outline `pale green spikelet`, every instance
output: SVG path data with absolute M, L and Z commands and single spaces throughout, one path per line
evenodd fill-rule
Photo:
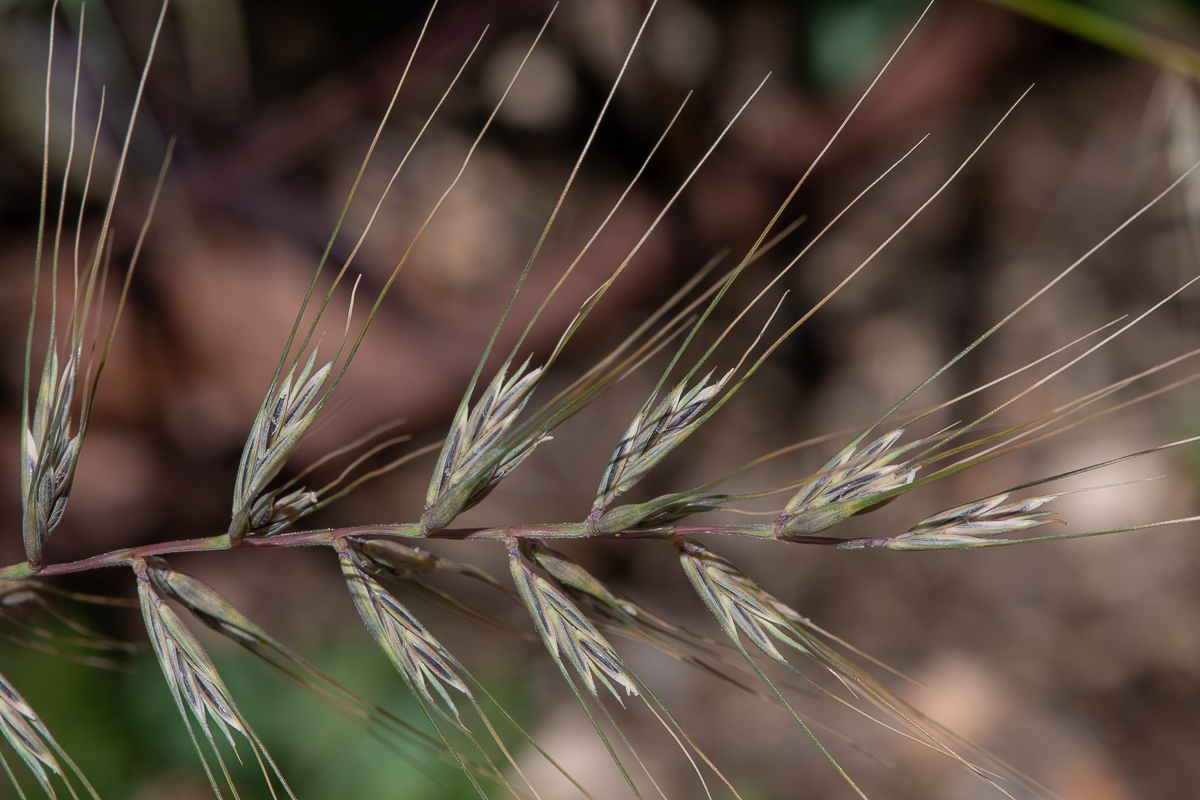
M 283 378 L 258 413 L 244 449 L 235 484 L 229 535 L 236 539 L 246 535 L 268 535 L 284 529 L 303 511 L 316 502 L 315 494 L 301 489 L 280 497 L 282 489 L 264 493 L 265 488 L 278 474 L 312 423 L 321 407 L 320 391 L 330 374 L 333 365 L 331 361 L 313 372 L 317 353 L 313 351 L 298 376 L 294 365 Z
M 826 530 L 855 514 L 864 512 L 893 496 L 915 480 L 917 468 L 897 459 L 923 442 L 919 441 L 894 449 L 905 429 L 896 429 L 880 437 L 858 452 L 861 436 L 835 455 L 820 472 L 804 483 L 788 503 L 774 525 L 777 534 L 782 536 L 812 534 Z
M 209 726 L 209 719 L 236 750 L 236 744 L 229 729 L 249 738 L 234 703 L 210 659 L 176 614 L 158 595 L 149 580 L 139 575 L 138 587 L 143 613 L 153 648 L 159 660 L 173 696 L 185 705 L 210 741 L 212 736 Z
M 527 361 L 506 379 L 506 369 L 500 369 L 474 406 L 462 403 L 441 451 L 427 494 L 422 526 L 429 532 L 446 527 L 460 513 L 479 503 L 542 442 L 550 438 L 546 433 L 535 433 L 513 444 L 505 438 L 543 375 L 542 367 L 529 370 Z
M 294 796 L 269 754 L 243 717 L 213 663 L 196 638 L 159 594 L 149 566 L 144 559 L 134 561 L 140 605 L 152 647 L 163 671 L 169 689 L 192 739 L 214 792 L 219 799 L 222 795 L 217 780 L 192 729 L 192 720 L 199 725 L 221 768 L 226 784 L 237 794 L 210 726 L 215 726 L 236 753 L 237 743 L 232 732 L 236 732 L 247 741 L 273 794 L 270 776 L 272 772 L 290 798 Z M 156 565 L 154 571 L 162 573 L 162 568 Z
M 718 394 L 732 375 L 732 370 L 717 381 L 710 383 L 711 373 L 689 388 L 683 380 L 651 411 L 648 403 L 635 417 L 609 461 L 593 505 L 593 514 L 598 518 L 603 511 L 618 496 L 628 491 L 671 451 L 693 432 L 703 420 L 699 419 L 708 403 Z
M 771 598 L 733 564 L 686 537 L 676 537 L 675 542 L 685 574 L 726 635 L 735 640 L 740 630 L 760 650 L 775 660 L 786 663 L 786 659 L 778 650 L 773 640 L 780 640 L 802 651 L 808 650 L 792 633 L 790 623 L 780 612 Z
M 349 545 L 340 549 L 340 562 L 343 575 L 356 607 L 366 626 L 411 690 L 429 708 L 435 708 L 450 721 L 462 727 L 459 711 L 449 690 L 453 689 L 474 703 L 474 697 L 462 677 L 453 658 L 416 618 L 360 566 L 361 559 Z
M 614 649 L 582 612 L 560 589 L 532 571 L 521 557 L 517 550 L 510 553 L 510 569 L 517 588 L 548 650 L 561 668 L 564 659 L 569 662 L 592 696 L 598 698 L 596 683 L 597 678 L 619 702 L 623 702 L 614 684 L 624 689 L 626 695 L 640 695 L 636 680 Z
M 895 550 L 955 549 L 988 546 L 990 537 L 1023 531 L 1051 523 L 1064 521 L 1049 516 L 1051 512 L 1036 510 L 1042 506 L 1058 498 L 1057 494 L 1040 496 L 1005 504 L 1011 493 L 1005 492 L 943 511 L 931 516 L 914 526 L 907 532 L 887 541 L 884 547 Z
M 71 434 L 71 410 L 79 364 L 78 353 L 72 353 L 60 371 L 57 353 L 53 348 L 48 355 L 39 388 L 31 425 L 25 429 L 21 444 L 21 482 L 24 540 L 27 559 L 32 564 L 40 563 L 43 544 L 60 520 L 65 509 L 79 452 L 80 434 Z

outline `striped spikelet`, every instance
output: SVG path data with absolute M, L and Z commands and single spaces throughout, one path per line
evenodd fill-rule
M 577 606 L 557 587 L 531 570 L 516 549 L 510 552 L 510 570 L 519 593 L 546 647 L 562 669 L 568 662 L 593 697 L 598 697 L 596 685 L 597 679 L 620 702 L 624 702 L 614 685 L 621 687 L 627 695 L 639 695 L 637 682 L 618 654 Z
M 57 353 L 51 349 L 39 387 L 33 417 L 22 438 L 21 480 L 24 540 L 27 559 L 33 564 L 40 563 L 43 544 L 60 520 L 65 509 L 79 452 L 80 434 L 71 435 L 71 409 L 78 369 L 78 354 L 72 353 L 60 371 Z
M 1011 493 L 1001 493 L 984 499 L 961 505 L 933 515 L 914 526 L 907 532 L 886 542 L 885 548 L 896 550 L 957 549 L 995 545 L 999 540 L 990 537 L 1029 530 L 1046 524 L 1064 521 L 1050 516 L 1051 512 L 1037 510 L 1042 506 L 1057 499 L 1060 495 L 1045 495 L 1005 504 Z
M 316 494 L 301 490 L 280 497 L 282 489 L 265 493 L 266 487 L 279 473 L 313 422 L 320 408 L 320 390 L 328 378 L 333 364 L 328 362 L 313 372 L 317 354 L 314 350 L 297 376 L 292 367 L 259 411 L 244 449 L 235 484 L 229 535 L 235 539 L 248 535 L 267 535 L 281 531 L 294 521 L 302 511 L 316 502 Z
M 198 725 L 217 760 L 226 783 L 236 797 L 237 793 L 212 731 L 214 726 L 237 754 L 236 733 L 248 743 L 269 786 L 272 773 L 290 798 L 295 797 L 257 736 L 246 722 L 211 660 L 198 641 L 159 593 L 147 562 L 140 559 L 134 562 L 140 606 L 152 647 L 158 659 L 171 694 L 190 733 L 213 789 L 218 797 L 222 796 L 217 779 L 192 729 L 193 722 Z M 154 571 L 162 573 L 161 566 Z
M 808 649 L 793 635 L 790 621 L 780 612 L 774 599 L 766 594 L 732 563 L 685 537 L 677 537 L 675 542 L 684 571 L 693 587 L 727 636 L 736 640 L 739 631 L 764 653 L 783 664 L 788 662 L 776 646 L 775 640 L 782 641 L 801 651 Z
M 628 491 L 668 454 L 695 430 L 701 422 L 699 418 L 707 405 L 725 385 L 732 375 L 732 370 L 716 381 L 710 384 L 711 374 L 706 376 L 689 389 L 683 381 L 651 411 L 648 404 L 635 417 L 610 459 L 593 504 L 593 516 L 599 517 L 615 498 Z
M 885 434 L 859 451 L 857 440 L 846 447 L 831 459 L 821 471 L 804 483 L 788 503 L 774 526 L 780 536 L 813 534 L 826 530 L 853 515 L 870 509 L 913 482 L 917 468 L 897 459 L 922 442 L 914 442 L 900 448 L 893 448 L 904 432 L 902 428 Z
M 237 708 L 211 660 L 178 616 L 163 600 L 151 582 L 145 564 L 137 566 L 139 599 L 150 640 L 176 702 L 189 711 L 210 742 L 214 740 L 209 725 L 210 720 L 236 750 L 236 743 L 230 731 L 235 731 L 248 739 L 248 734 Z
M 363 558 L 356 554 L 349 545 L 343 545 L 340 554 L 341 569 L 355 605 L 367 628 L 413 692 L 429 708 L 436 708 L 448 719 L 461 726 L 460 715 L 450 689 L 473 701 L 472 693 L 459 673 L 453 658 L 413 615 L 363 569 Z
M 428 489 L 422 525 L 425 530 L 436 531 L 448 525 L 460 513 L 478 504 L 542 442 L 551 438 L 543 433 L 531 435 L 513 444 L 505 439 L 543 374 L 543 368 L 529 369 L 526 361 L 508 378 L 504 368 L 499 371 L 473 407 L 461 404 L 441 452 Z

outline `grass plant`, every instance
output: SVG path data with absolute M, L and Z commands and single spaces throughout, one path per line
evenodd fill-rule
M 247 437 L 235 479 L 228 530 L 205 538 L 161 541 L 66 562 L 46 561 L 43 548 L 67 510 L 75 470 L 141 247 L 170 165 L 164 162 L 133 257 L 120 268 L 111 264 L 111 226 L 140 101 L 169 5 L 162 4 L 98 238 L 84 242 L 82 217 L 66 207 L 76 147 L 73 105 L 67 166 L 59 189 L 50 173 L 50 90 L 60 77 L 47 68 L 44 167 L 31 309 L 25 347 L 20 480 L 25 561 L 0 569 L 5 606 L 34 601 L 57 613 L 71 635 L 35 631 L 24 638 L 98 662 L 120 657 L 127 644 L 98 635 L 58 608 L 69 599 L 104 605 L 106 598 L 64 594 L 50 579 L 89 570 L 126 569 L 135 588 L 153 652 L 216 797 L 241 796 L 229 757 L 254 763 L 271 797 L 299 797 L 253 729 L 187 620 L 200 623 L 240 645 L 381 739 L 458 767 L 477 797 L 540 797 L 516 749 L 533 748 L 586 797 L 596 796 L 537 742 L 400 599 L 409 594 L 519 636 L 539 638 L 634 797 L 667 796 L 622 723 L 637 705 L 651 715 L 697 776 L 689 797 L 747 796 L 620 653 L 626 638 L 648 644 L 680 662 L 777 706 L 844 781 L 845 796 L 869 797 L 829 744 L 839 738 L 810 717 L 801 703 L 817 698 L 858 715 L 961 766 L 989 797 L 1050 796 L 1035 780 L 929 719 L 869 672 L 880 665 L 775 597 L 717 551 L 720 536 L 847 550 L 927 551 L 1012 546 L 1195 523 L 1198 516 L 1048 533 L 1060 520 L 1048 506 L 1076 489 L 1046 490 L 1042 486 L 1195 441 L 1194 436 L 1022 482 L 923 517 L 895 535 L 841 536 L 837 526 L 923 487 L 1052 438 L 1160 393 L 1146 388 L 1133 400 L 1115 404 L 1113 395 L 1197 354 L 1164 355 L 1160 365 L 1012 423 L 999 414 L 1117 339 L 1191 287 L 1194 277 L 1151 306 L 1069 342 L 1046 344 L 1042 357 L 946 402 L 913 410 L 927 388 L 1086 263 L 1093 254 L 1187 179 L 1192 167 L 998 321 L 981 321 L 977 337 L 874 420 L 862 425 L 815 473 L 737 493 L 723 486 L 794 449 L 788 443 L 707 483 L 635 501 L 625 497 L 746 386 L 781 346 L 876 259 L 954 180 L 988 142 L 990 133 L 892 233 L 806 312 L 790 319 L 779 282 L 841 218 L 839 214 L 781 269 L 764 280 L 751 268 L 767 251 L 785 249 L 793 198 L 875 89 L 873 81 L 754 242 L 722 276 L 715 260 L 608 354 L 552 395 L 547 380 L 585 321 L 602 313 L 600 303 L 767 82 L 747 94 L 636 243 L 577 309 L 549 355 L 528 351 L 527 336 L 642 176 L 679 116 L 677 112 L 598 228 L 525 321 L 512 319 L 515 308 L 638 48 L 654 2 L 627 47 L 625 59 L 439 443 L 407 452 L 380 469 L 362 466 L 380 451 L 405 443 L 380 431 L 332 453 L 355 458 L 336 480 L 314 490 L 293 463 L 297 450 L 329 405 L 387 293 L 470 163 L 521 71 L 517 72 L 377 296 L 361 302 L 352 267 L 392 185 L 390 181 L 344 263 L 331 263 L 335 238 L 409 73 L 406 68 L 314 274 Z M 325 548 L 336 561 L 362 622 L 415 700 L 423 718 L 402 720 L 333 680 L 239 612 L 211 586 L 171 566 L 179 554 L 285 547 Z M 485 501 L 537 448 L 548 447 L 560 426 L 601 399 L 636 370 L 662 370 L 613 450 L 586 515 L 575 521 L 455 528 L 459 516 Z M 683 573 L 726 641 L 695 634 L 646 609 L 552 546 L 565 540 L 656 541 L 674 549 Z M 0 729 L 8 746 L 2 764 L 18 796 L 100 797 L 17 690 L 0 676 Z M 297 531 L 303 520 L 370 478 L 437 450 L 420 518 Z M 532 627 L 520 632 L 427 581 L 441 573 L 481 584 L 500 602 L 523 605 Z M 504 549 L 511 582 L 419 548 L 426 540 L 455 540 Z M 1000 383 L 1019 386 L 994 408 L 936 431 L 923 426 L 933 414 Z M 765 496 L 783 504 L 764 520 L 729 524 L 709 512 L 738 509 Z M 525 325 L 511 349 L 497 353 L 503 325 Z M 107 281 L 122 283 L 116 307 L 103 308 Z M 728 326 L 713 331 L 718 310 L 737 302 Z M 90 183 L 96 144 L 93 138 L 85 172 Z M 846 207 L 873 190 L 889 169 Z M 996 125 L 1020 109 L 1020 97 Z M 734 350 L 735 333 L 750 344 Z

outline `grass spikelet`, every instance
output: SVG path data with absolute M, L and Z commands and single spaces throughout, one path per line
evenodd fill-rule
M 634 795 L 640 800 L 642 796 L 566 666 L 567 661 L 593 699 L 652 782 L 653 778 L 601 700 L 596 685 L 597 678 L 623 708 L 625 703 L 613 684 L 623 687 L 627 696 L 641 696 L 638 680 L 603 636 L 561 589 L 532 571 L 523 558 L 519 544 L 513 540 L 509 545 L 510 572 L 522 600 L 546 648 L 583 709 L 614 764 L 621 773 Z
M 43 543 L 60 520 L 65 509 L 79 452 L 80 434 L 71 435 L 71 407 L 79 368 L 78 353 L 71 353 L 60 372 L 57 354 L 53 349 L 49 354 L 39 387 L 32 422 L 25 430 L 21 442 L 21 480 L 24 542 L 27 559 L 32 563 L 40 562 Z
M 596 684 L 597 679 L 623 706 L 623 701 L 613 684 L 622 687 L 626 695 L 640 695 L 637 683 L 617 653 L 582 612 L 559 588 L 532 572 L 517 552 L 512 552 L 510 559 L 510 567 L 514 581 L 538 631 L 552 656 L 561 667 L 566 659 L 594 698 L 599 699 Z
M 514 444 L 505 441 L 505 436 L 526 404 L 543 371 L 540 367 L 529 371 L 527 361 L 508 378 L 503 368 L 498 372 L 473 408 L 461 405 L 442 449 L 427 494 L 422 526 L 426 531 L 435 531 L 445 527 L 460 513 L 479 503 L 542 442 L 551 438 L 543 433 L 535 433 L 522 438 Z
M 710 384 L 711 372 L 690 388 L 682 380 L 653 411 L 642 409 L 633 420 L 611 458 L 597 493 L 591 513 L 599 519 L 604 509 L 618 496 L 628 491 L 652 468 L 700 424 L 698 419 L 709 401 L 718 393 L 733 374 L 732 369 L 718 380 Z
M 110 349 L 151 218 L 158 201 L 174 144 L 170 144 L 139 236 L 130 259 L 121 294 L 97 359 L 101 291 L 96 291 L 98 275 L 106 274 L 111 248 L 110 225 L 146 79 L 167 8 L 163 1 L 142 73 L 102 223 L 81 297 L 78 245 L 83 221 L 77 229 L 73 274 L 74 292 L 69 308 L 69 333 L 65 348 L 70 355 L 59 372 L 59 261 L 66 211 L 66 201 L 75 146 L 84 16 L 81 8 L 72 97 L 68 153 L 49 258 L 50 287 L 49 332 L 33 413 L 30 408 L 34 329 L 38 316 L 40 287 L 48 219 L 47 210 L 49 180 L 50 104 L 54 50 L 54 17 L 58 9 L 57 0 L 52 6 L 48 60 L 46 72 L 42 183 L 30 313 L 25 342 L 20 433 L 23 535 L 26 556 L 31 572 L 40 569 L 43 543 L 63 515 L 91 411 L 91 405 Z M 97 329 L 92 332 L 91 355 L 82 383 L 79 378 L 89 316 L 94 310 Z M 84 184 L 90 186 L 103 111 L 102 91 L 96 134 Z M 77 387 L 83 399 L 78 413 L 76 433 L 71 434 L 73 405 Z
M 223 797 L 217 780 L 195 735 L 191 718 L 199 725 L 219 764 L 225 781 L 234 797 L 238 795 L 209 724 L 216 727 L 236 753 L 236 742 L 231 731 L 235 731 L 248 741 L 273 797 L 277 797 L 271 778 L 272 773 L 292 800 L 294 795 L 259 739 L 243 718 L 210 658 L 179 617 L 159 595 L 145 560 L 139 559 L 134 562 L 140 604 L 152 646 L 161 666 L 169 688 L 183 718 L 214 792 L 218 798 Z
M 521 555 L 544 570 L 567 593 L 601 616 L 611 628 L 644 642 L 677 659 L 742 688 L 747 688 L 717 668 L 691 653 L 667 641 L 668 636 L 677 635 L 684 639 L 683 632 L 644 610 L 636 603 L 612 589 L 562 553 L 537 540 L 522 540 L 518 546 Z M 706 796 L 712 797 L 702 772 L 689 750 L 693 751 L 729 789 L 735 797 L 740 797 L 736 789 L 683 729 L 655 694 L 619 661 L 619 656 L 610 649 L 606 657 L 623 667 L 626 677 L 639 685 L 635 691 L 669 734 L 692 765 L 705 788 Z M 622 738 L 636 759 L 636 753 L 622 734 Z M 573 613 L 578 614 L 580 609 L 574 608 Z
M 762 651 L 777 661 L 787 662 L 772 640 L 780 640 L 802 651 L 808 649 L 790 633 L 790 624 L 778 611 L 769 598 L 733 564 L 689 539 L 677 537 L 675 541 L 686 575 L 727 636 L 735 640 L 740 630 Z
M 404 679 L 410 689 L 426 707 L 437 709 L 447 720 L 464 729 L 458 709 L 448 690 L 452 689 L 473 701 L 473 694 L 459 674 L 453 658 L 410 612 L 360 567 L 357 557 L 349 547 L 342 547 L 340 555 L 341 568 L 355 605 L 372 635 Z
M 794 635 L 794 629 L 769 596 L 732 564 L 693 541 L 677 535 L 674 541 L 687 577 L 726 635 L 832 765 L 862 798 L 866 796 L 819 740 L 809 726 L 793 709 L 745 650 L 739 638 L 740 630 L 757 648 L 777 662 L 795 670 L 774 644 L 776 639 L 802 652 L 812 651 Z
M 905 429 L 898 429 L 885 434 L 858 452 L 861 436 L 834 456 L 819 473 L 804 483 L 775 522 L 775 531 L 782 536 L 811 534 L 826 530 L 855 514 L 867 511 L 914 481 L 917 469 L 905 462 L 896 462 L 903 454 L 919 445 L 921 440 L 899 448 L 893 447 L 903 434 Z
M 285 528 L 305 509 L 317 502 L 315 493 L 299 490 L 280 497 L 281 490 L 264 493 L 265 487 L 277 476 L 320 410 L 319 393 L 333 366 L 331 361 L 313 372 L 317 354 L 314 350 L 297 376 L 294 365 L 279 384 L 278 388 L 260 410 L 247 440 L 236 479 L 229 535 L 235 540 L 247 535 L 269 535 Z
M 889 541 L 886 548 L 897 550 L 922 549 L 965 548 L 980 546 L 987 540 L 979 538 L 1019 532 L 1062 520 L 1050 517 L 1050 512 L 1037 510 L 1041 506 L 1058 498 L 1057 494 L 1034 497 L 1006 504 L 1010 494 L 1006 492 L 943 511 L 931 516 L 914 526 L 907 532 Z
M 707 308 L 695 322 L 648 398 L 630 425 L 610 460 L 588 518 L 589 529 L 594 533 L 609 533 L 631 528 L 659 525 L 696 513 L 713 510 L 732 496 L 708 492 L 715 484 L 680 493 L 658 497 L 646 503 L 620 506 L 606 511 L 613 499 L 630 489 L 668 454 L 710 418 L 737 389 L 740 383 L 710 406 L 761 339 L 762 331 L 734 367 L 713 384 L 711 371 L 689 389 L 686 385 L 733 327 L 727 328 L 670 393 L 655 407 L 654 402 L 670 373 L 718 303 L 752 258 L 751 254 L 721 282 Z M 776 315 L 773 311 L 764 326 L 763 332 Z
M 487 797 L 476 778 L 477 772 L 503 785 L 516 797 L 516 792 L 493 762 L 462 718 L 449 690 L 460 693 L 479 716 L 492 738 L 524 781 L 524 776 L 481 708 L 467 681 L 478 684 L 410 612 L 365 571 L 371 564 L 345 540 L 339 540 L 337 546 L 342 572 L 355 605 L 367 628 L 400 674 L 449 753 L 482 799 Z M 467 739 L 486 765 L 486 771 L 465 758 L 446 737 L 437 722 L 438 718 L 445 720 Z M 518 731 L 537 747 L 519 726 Z
M 966 759 L 942 740 L 949 739 L 970 750 L 979 751 L 976 747 L 945 731 L 894 695 L 869 675 L 848 661 L 803 627 L 830 637 L 795 611 L 767 593 L 733 564 L 692 540 L 676 535 L 673 539 L 688 578 L 722 630 L 776 698 L 852 788 L 864 799 L 864 794 L 761 668 L 751 657 L 741 642 L 739 634 L 745 635 L 760 651 L 801 678 L 825 696 L 851 708 L 871 720 L 911 738 L 954 760 L 1007 797 L 1013 797 L 997 781 L 997 774 Z M 914 732 L 915 736 L 893 727 L 889 720 L 877 718 L 854 702 L 842 698 L 801 672 L 776 646 L 777 642 L 797 650 L 833 676 L 856 698 L 862 698 Z M 1000 762 L 995 763 L 1015 781 L 1029 783 L 1029 779 Z

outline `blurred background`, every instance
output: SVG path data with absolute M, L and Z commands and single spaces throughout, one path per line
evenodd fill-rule
M 825 236 L 786 277 L 782 319 L 796 320 L 884 241 L 947 179 L 1030 84 L 1033 91 L 944 193 L 771 359 L 740 395 L 637 488 L 638 499 L 696 486 L 777 447 L 831 432 L 845 434 L 739 477 L 736 490 L 775 488 L 815 471 L 860 429 L 1200 160 L 1200 117 L 1195 94 L 1200 7 L 1188 2 L 941 1 L 932 10 L 785 212 L 780 226 L 807 219 L 747 275 L 716 315 L 722 325 L 874 178 L 928 134 L 929 138 Z M 429 10 L 424 2 L 174 0 L 157 50 L 114 219 L 114 265 L 127 264 L 169 138 L 176 153 L 102 386 L 65 520 L 48 544 L 47 561 L 71 560 L 122 546 L 224 533 L 239 453 L 304 292 Z M 979 552 L 865 553 L 755 541 L 710 541 L 771 592 L 819 624 L 921 682 L 890 684 L 929 714 L 1069 799 L 1192 798 L 1200 773 L 1200 545 L 1187 525 L 1149 532 Z M 627 254 L 760 80 L 772 76 L 585 325 L 543 390 L 547 398 L 600 358 L 711 258 L 728 247 L 735 263 L 822 148 L 925 5 L 911 0 L 705 2 L 661 0 L 501 342 L 507 344 L 612 206 L 689 92 L 688 103 L 642 178 L 534 331 L 528 349 L 544 358 L 579 305 Z M 295 470 L 389 420 L 415 439 L 376 462 L 439 438 L 588 133 L 646 9 L 640 0 L 565 0 L 457 186 L 401 271 L 329 413 L 293 461 Z M 354 263 L 362 297 L 378 293 L 449 181 L 549 12 L 549 3 L 442 0 L 330 253 L 335 266 L 347 259 L 385 184 L 486 26 L 487 34 L 396 181 Z M 148 649 L 107 671 L 6 643 L 0 665 L 106 798 L 209 797 L 209 790 Z M 22 357 L 38 219 L 49 2 L 0 0 L 0 428 L 4 564 L 21 561 L 17 463 Z M 1200 183 L 1191 178 L 912 404 L 922 410 L 1000 376 L 1124 314 L 1137 315 L 1198 273 Z M 408 718 L 417 711 L 357 620 L 330 553 L 261 551 L 176 558 L 171 563 L 212 583 L 243 612 L 358 692 Z M 237 699 L 302 798 L 471 797 L 449 766 L 416 770 L 233 647 L 201 632 Z M 623 643 L 618 647 L 748 798 L 849 798 L 851 791 L 785 713 L 678 663 Z M 1198 433 L 1193 393 L 1185 386 L 918 492 L 836 529 L 846 536 L 895 536 L 932 512 L 1025 482 Z M 540 648 L 414 603 L 414 611 L 599 798 L 624 796 L 623 782 Z M 579 520 L 586 514 L 605 462 L 666 362 L 660 358 L 567 424 L 461 524 L 492 525 Z M 84 242 L 97 232 L 158 6 L 142 0 L 87 5 L 77 129 L 90 138 L 105 86 L 105 112 L 84 224 Z M 1062 499 L 1051 506 L 1080 531 L 1195 514 L 1198 454 L 1182 447 L 1082 477 L 1071 487 L 1159 479 Z M 999 797 L 956 765 L 815 702 L 801 706 L 870 752 L 824 737 L 871 798 Z M 1200 307 L 1193 289 L 1013 408 L 1007 422 L 1023 420 L 1198 347 Z M 665 544 L 588 542 L 568 548 L 574 558 L 654 611 L 697 632 L 716 633 Z M 311 521 L 313 527 L 416 520 L 433 457 L 373 481 Z M 79 4 L 59 3 L 51 103 L 51 187 L 65 165 Z M 630 711 L 628 730 L 669 796 L 698 796 L 689 765 L 651 719 Z M 976 396 L 928 423 L 974 419 L 1034 381 L 1023 376 Z M 143 642 L 135 611 L 70 607 L 94 628 Z M 106 571 L 56 583 L 74 590 L 132 597 L 130 575 Z M 436 550 L 504 575 L 501 548 L 460 542 Z M 765 312 L 740 327 L 717 366 L 727 369 L 765 321 Z M 1186 364 L 1139 382 L 1109 408 L 1192 373 Z M 340 336 L 348 296 L 339 293 L 325 331 L 326 348 Z M 466 602 L 492 603 L 481 590 L 445 583 Z M 575 795 L 547 776 L 546 799 Z M 70 203 L 84 199 L 78 156 Z M 244 797 L 265 796 L 261 781 L 245 780 Z M 528 627 L 516 605 L 495 614 Z

